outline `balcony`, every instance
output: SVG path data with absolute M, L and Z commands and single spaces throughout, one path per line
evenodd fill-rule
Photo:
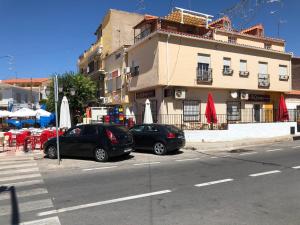
M 140 33 L 134 37 L 134 43 L 135 43 L 141 40 L 147 36 L 150 35 L 151 31 L 151 30 L 152 29 L 148 28 L 144 30 Z
M 223 75 L 230 76 L 234 75 L 233 74 L 233 69 L 228 68 L 224 68 L 223 71 Z
M 269 74 L 263 74 L 259 73 L 258 76 L 258 87 L 261 88 L 269 88 L 270 86 L 270 81 Z
M 239 76 L 242 77 L 249 77 L 249 71 L 239 71 Z
M 288 75 L 279 75 L 279 80 L 282 81 L 288 81 L 289 77 Z
M 211 84 L 212 82 L 212 70 L 213 69 L 209 68 L 205 70 L 204 68 L 204 70 L 200 68 L 197 68 L 197 83 L 204 83 Z

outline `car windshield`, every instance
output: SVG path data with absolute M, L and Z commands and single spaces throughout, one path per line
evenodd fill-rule
M 168 125 L 166 126 L 167 128 L 170 132 L 178 132 L 182 131 L 178 128 L 172 125 Z

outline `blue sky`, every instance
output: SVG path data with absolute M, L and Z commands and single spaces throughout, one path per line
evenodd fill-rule
M 5 79 L 19 77 L 46 77 L 54 73 L 62 73 L 66 71 L 76 71 L 76 64 L 78 56 L 95 41 L 94 32 L 98 26 L 107 10 L 112 8 L 135 12 L 164 16 L 170 11 L 171 6 L 177 6 L 194 10 L 213 15 L 218 18 L 221 12 L 234 6 L 240 0 L 210 0 L 208 1 L 190 0 L 77 0 L 0 0 L 0 80 Z M 280 37 L 286 39 L 287 43 L 287 51 L 292 52 L 299 57 L 300 53 L 300 31 L 299 27 L 300 15 L 300 1 L 296 0 L 267 0 L 250 0 L 251 4 L 249 7 L 239 8 L 230 14 L 233 15 L 243 12 L 243 15 L 236 15 L 233 22 L 236 26 L 240 27 L 247 22 L 251 25 L 262 22 L 265 26 L 265 33 L 269 36 L 277 37 L 277 25 L 279 20 L 283 21 L 280 27 Z M 6 55 L 12 55 L 13 59 L 1 57 Z M 256 6 L 255 1 L 266 3 L 257 5 Z M 144 4 L 139 4 L 139 2 L 144 2 Z M 251 18 L 250 23 L 247 18 Z

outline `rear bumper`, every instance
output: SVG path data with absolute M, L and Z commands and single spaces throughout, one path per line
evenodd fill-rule
M 109 157 L 114 157 L 124 155 L 129 153 L 133 151 L 133 149 L 134 145 L 132 144 L 126 144 L 128 145 L 118 146 L 112 146 L 109 152 L 108 153 Z
M 178 138 L 174 139 L 172 141 L 172 139 L 168 141 L 166 145 L 167 149 L 168 152 L 173 151 L 177 149 L 182 148 L 185 146 L 185 139 L 176 139 Z

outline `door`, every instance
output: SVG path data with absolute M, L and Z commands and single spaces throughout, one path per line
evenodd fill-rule
M 134 126 L 130 131 L 132 134 L 134 139 L 135 147 L 136 149 L 137 147 L 137 149 L 142 147 L 143 145 L 143 140 L 144 142 L 143 138 L 144 126 L 142 125 L 136 125 L 138 126 Z
M 264 122 L 273 122 L 274 115 L 273 114 L 274 110 L 273 112 L 273 104 L 272 104 L 268 103 L 270 104 L 264 104 L 263 109 L 264 107 Z
M 142 147 L 148 149 L 152 149 L 154 144 L 160 139 L 160 134 L 158 129 L 157 126 L 153 125 L 145 125 L 143 135 L 143 140 Z
M 99 135 L 98 127 L 94 125 L 87 125 L 85 126 L 84 126 L 80 136 L 79 139 L 78 147 L 75 149 L 74 153 L 76 156 L 87 157 L 93 157 L 94 155 L 94 150 L 96 149 L 97 145 L 100 145 L 101 141 Z
M 260 122 L 260 105 L 258 104 L 254 104 L 253 109 L 254 107 L 254 121 L 256 122 Z
M 71 156 L 76 156 L 76 151 L 80 148 L 79 141 L 80 136 L 82 131 L 82 127 L 76 127 L 67 131 L 67 133 L 63 136 L 61 138 L 61 153 L 62 155 Z

